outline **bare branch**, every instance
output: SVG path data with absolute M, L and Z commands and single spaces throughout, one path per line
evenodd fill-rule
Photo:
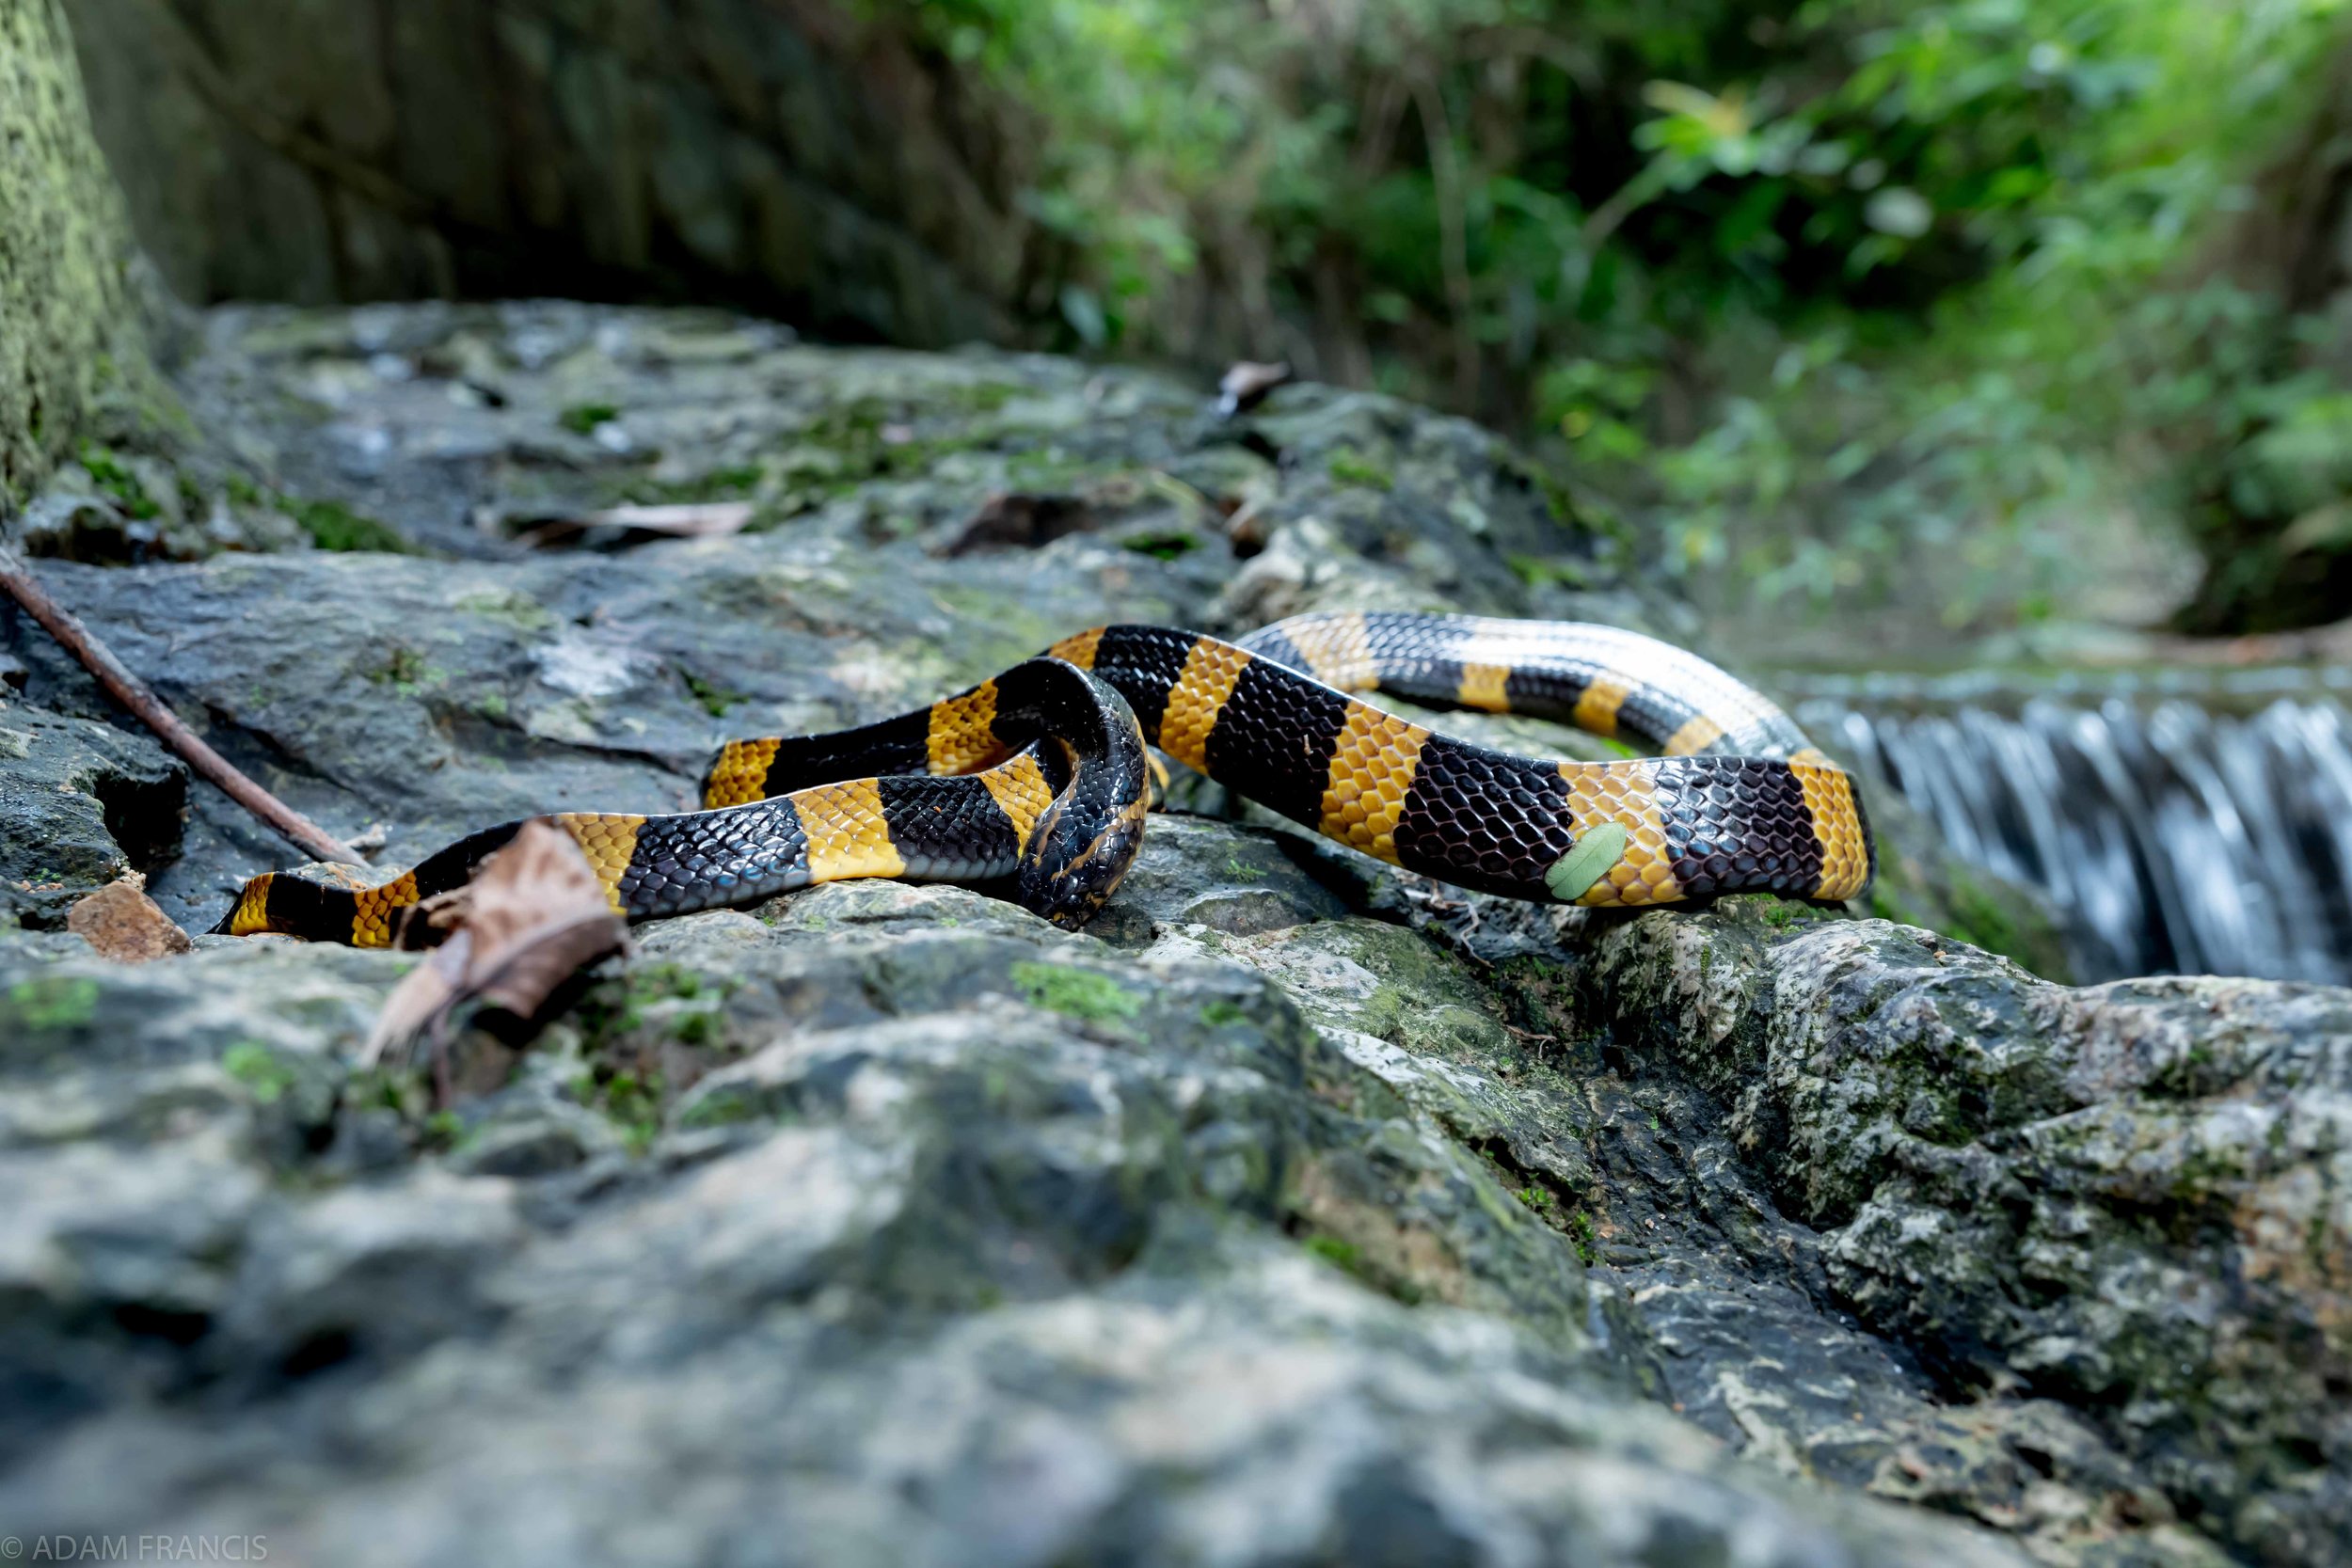
M 267 825 L 317 860 L 365 864 L 359 853 L 283 803 L 220 755 L 191 730 L 101 641 L 46 592 L 14 552 L 0 546 L 0 585 L 112 694 L 191 768 Z

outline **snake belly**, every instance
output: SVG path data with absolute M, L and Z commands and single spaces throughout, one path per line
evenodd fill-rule
M 812 883 L 855 877 L 1001 883 L 1019 902 L 1062 926 L 1080 926 L 1110 894 L 1138 849 L 1147 798 L 1145 741 L 1237 793 L 1374 857 L 1470 889 L 1534 900 L 1632 908 L 1750 890 L 1833 902 L 1865 892 L 1875 869 L 1875 849 L 1855 784 L 1766 698 L 1694 655 L 1635 633 L 1596 626 L 1375 611 L 1294 616 L 1234 642 L 1159 626 L 1109 626 L 1076 634 L 1007 673 L 909 714 L 826 735 L 738 740 L 723 747 L 705 780 L 705 811 L 658 818 L 564 813 L 548 818 L 578 839 L 619 912 L 636 919 L 752 901 Z M 374 946 L 393 941 L 405 907 L 457 885 L 520 828 L 517 822 L 471 836 L 377 889 L 284 873 L 254 879 L 217 930 L 274 931 Z M 1430 730 L 1349 694 L 1380 690 L 1435 706 L 1527 714 L 1643 743 L 1667 754 L 1596 764 L 1518 756 Z

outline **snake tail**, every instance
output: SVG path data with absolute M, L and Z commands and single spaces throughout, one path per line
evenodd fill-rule
M 975 723 L 969 756 L 989 766 L 955 776 L 879 772 L 889 752 L 846 743 L 878 776 L 830 779 L 716 809 L 667 816 L 564 812 L 540 818 L 564 830 L 579 843 L 617 912 L 634 921 L 739 904 L 821 882 L 866 877 L 968 882 L 1011 881 L 1019 901 L 1063 927 L 1082 926 L 1115 888 L 1138 849 L 1149 800 L 1149 757 L 1132 712 L 1101 681 L 1059 660 L 1031 659 L 992 681 L 988 715 Z M 266 874 L 249 879 L 215 932 L 238 936 L 273 932 L 373 948 L 394 944 L 405 909 L 466 883 L 530 818 L 469 834 L 378 887 L 354 886 L 338 867 Z

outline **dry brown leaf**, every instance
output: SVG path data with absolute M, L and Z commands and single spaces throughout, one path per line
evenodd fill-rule
M 1221 418 L 1231 418 L 1254 407 L 1272 390 L 1292 379 L 1293 372 L 1287 363 L 1238 361 L 1228 368 L 1220 381 L 1217 412 Z
M 515 1019 L 520 1037 L 535 1032 L 557 995 L 590 964 L 628 948 L 626 923 L 612 911 L 596 873 L 571 835 L 545 821 L 532 821 L 505 847 L 486 861 L 467 887 L 415 907 L 399 928 L 402 946 L 433 946 L 430 958 L 403 979 L 387 1000 L 362 1058 L 370 1064 L 422 1037 L 434 1040 L 437 1063 L 454 1013 L 465 1004 L 477 1002 Z
M 596 510 L 564 512 L 481 510 L 476 515 L 477 527 L 502 532 L 535 548 L 588 544 L 607 547 L 645 542 L 646 537 L 719 537 L 740 531 L 755 515 L 755 504 L 747 500 L 652 505 L 624 505 Z
M 139 963 L 192 950 L 191 939 L 143 893 L 143 879 L 135 875 L 114 882 L 77 901 L 67 913 L 67 930 L 83 937 L 100 957 L 116 962 Z
M 734 533 L 745 527 L 755 515 L 755 503 L 744 501 L 644 505 L 623 505 L 583 514 L 581 520 L 591 525 L 618 527 L 683 537 L 712 537 Z

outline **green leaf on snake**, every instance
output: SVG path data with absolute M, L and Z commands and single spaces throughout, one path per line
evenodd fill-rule
M 1551 894 L 1562 902 L 1573 902 L 1598 881 L 1624 855 L 1630 835 L 1623 824 L 1612 821 L 1597 825 L 1577 841 L 1568 852 L 1548 869 L 1545 880 Z

